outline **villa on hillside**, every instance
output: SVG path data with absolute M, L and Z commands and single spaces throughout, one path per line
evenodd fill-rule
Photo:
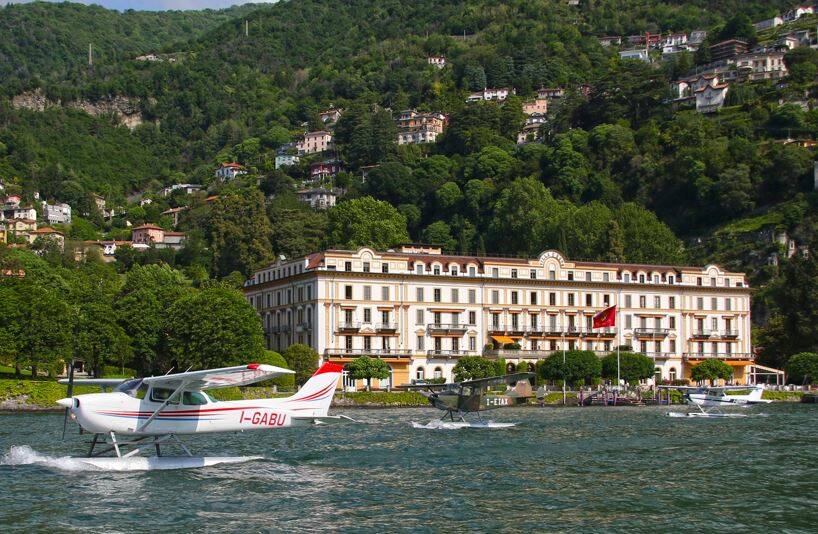
M 226 182 L 234 179 L 238 176 L 247 174 L 247 171 L 244 166 L 234 162 L 230 162 L 228 163 L 223 163 L 219 165 L 214 174 L 215 177 L 223 182 Z
M 133 229 L 131 242 L 135 248 L 154 246 L 157 248 L 171 248 L 178 249 L 182 248 L 186 235 L 184 232 L 169 232 L 158 226 L 153 224 L 143 224 Z

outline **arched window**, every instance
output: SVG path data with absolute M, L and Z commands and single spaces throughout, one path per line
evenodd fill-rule
M 416 369 L 415 379 L 418 381 L 423 381 L 425 378 L 425 371 L 424 367 L 421 366 Z
M 509 373 L 513 373 L 516 371 L 516 367 L 514 363 L 510 362 L 509 361 L 506 365 L 506 372 Z
M 389 377 L 385 379 L 380 379 L 380 389 L 391 389 L 393 382 L 393 376 L 394 372 L 392 367 L 393 366 L 389 365 Z
M 443 373 L 442 368 L 438 366 L 439 367 L 435 367 L 433 377 L 436 379 L 442 378 L 443 377 Z
M 671 368 L 670 369 L 668 375 L 669 376 L 669 380 L 673 381 L 677 379 L 677 372 L 674 366 Z

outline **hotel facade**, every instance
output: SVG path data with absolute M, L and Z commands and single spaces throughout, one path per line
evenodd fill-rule
M 596 351 L 601 357 L 623 345 L 654 360 L 657 380 L 689 379 L 691 367 L 707 359 L 719 359 L 734 367 L 734 382 L 746 383 L 754 363 L 750 334 L 750 292 L 743 273 L 726 272 L 716 265 L 689 267 L 571 261 L 553 249 L 530 259 L 446 255 L 434 246 L 410 244 L 381 252 L 366 247 L 354 251 L 328 250 L 293 260 L 282 259 L 255 273 L 244 285 L 245 296 L 261 317 L 268 349 L 282 352 L 293 343 L 304 343 L 315 349 L 323 360 L 345 364 L 362 355 L 381 358 L 391 367 L 391 377 L 373 381 L 373 387 L 385 388 L 431 378 L 453 379 L 452 370 L 460 357 L 476 355 L 506 360 L 509 370 L 533 367 L 536 361 L 564 348 Z M 592 316 L 610 305 L 618 305 L 617 328 L 591 329 Z M 351 389 L 363 386 L 345 378 L 344 387 Z

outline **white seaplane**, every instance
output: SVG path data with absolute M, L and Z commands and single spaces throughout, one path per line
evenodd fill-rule
M 746 414 L 724 412 L 719 408 L 728 407 L 745 407 L 755 404 L 766 404 L 773 401 L 762 399 L 764 388 L 763 384 L 751 386 L 713 386 L 695 387 L 673 386 L 660 386 L 669 389 L 675 389 L 682 392 L 687 403 L 698 407 L 700 411 L 687 413 L 669 412 L 668 416 L 675 417 L 732 418 L 739 417 L 746 417 Z M 727 393 L 731 391 L 750 391 L 745 394 Z
M 177 436 L 221 432 L 241 432 L 249 430 L 267 430 L 306 425 L 335 423 L 350 419 L 346 417 L 327 415 L 343 367 L 327 362 L 291 397 L 233 401 L 215 401 L 204 391 L 212 389 L 250 384 L 294 372 L 290 370 L 263 364 L 255 364 L 126 380 L 100 379 L 74 379 L 71 372 L 69 379 L 59 381 L 69 385 L 68 397 L 56 401 L 80 426 L 80 432 L 93 434 L 90 449 L 83 462 L 101 468 L 116 469 L 127 463 L 127 469 L 165 469 L 208 466 L 220 463 L 235 463 L 260 458 L 256 457 L 194 457 Z M 72 396 L 73 384 L 100 386 L 114 391 Z M 187 456 L 177 457 L 162 456 L 162 445 L 171 441 L 179 445 Z M 136 457 L 142 450 L 153 446 L 156 457 Z M 115 456 L 102 456 L 113 452 Z

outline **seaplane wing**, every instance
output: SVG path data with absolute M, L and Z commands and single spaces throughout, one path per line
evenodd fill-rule
M 456 385 L 461 386 L 473 387 L 479 389 L 484 389 L 492 386 L 508 384 L 514 383 L 532 378 L 536 375 L 532 373 L 514 373 L 514 374 L 467 381 L 456 383 Z
M 61 379 L 57 382 L 61 384 L 68 385 L 69 383 L 73 383 L 73 385 L 96 386 L 103 388 L 114 388 L 131 379 Z
M 185 390 L 203 390 L 246 385 L 265 380 L 286 374 L 293 374 L 294 371 L 270 365 L 253 363 L 246 365 L 199 371 L 188 372 L 144 378 L 143 383 L 156 387 L 172 389 L 177 389 L 184 386 Z

